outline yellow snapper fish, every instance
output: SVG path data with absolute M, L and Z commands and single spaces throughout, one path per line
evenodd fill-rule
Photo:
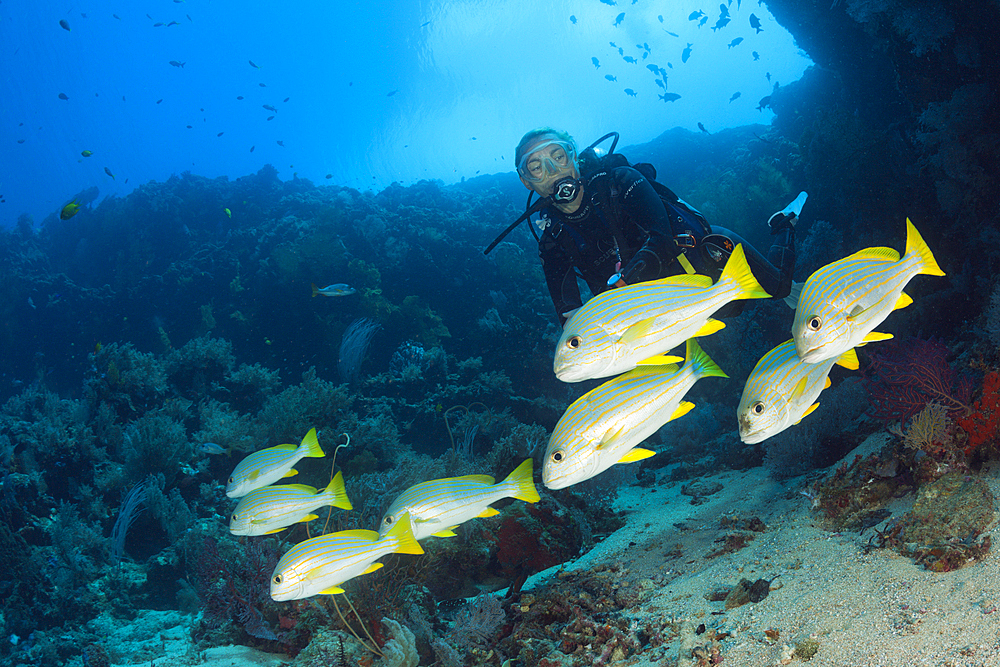
M 252 453 L 240 461 L 229 478 L 225 494 L 231 498 L 240 498 L 257 489 L 263 488 L 282 478 L 294 476 L 298 472 L 292 467 L 301 459 L 307 457 L 321 457 L 326 456 L 318 443 L 315 427 L 306 434 L 299 446 L 284 444 L 271 447 Z
M 472 475 L 434 480 L 417 484 L 404 491 L 391 505 L 380 523 L 379 532 L 386 536 L 404 516 L 408 516 L 416 539 L 421 540 L 429 536 L 444 537 L 456 536 L 452 529 L 471 519 L 490 517 L 500 513 L 489 505 L 502 499 L 511 497 L 531 503 L 539 502 L 540 498 L 533 482 L 533 459 L 527 459 L 521 464 L 502 482 L 495 484 L 493 477 L 486 475 Z
M 321 295 L 331 297 L 347 296 L 356 293 L 355 289 L 346 284 L 332 284 L 326 287 L 322 288 L 317 287 L 314 283 L 311 285 L 312 289 L 312 296 L 315 297 Z
M 383 566 L 375 560 L 391 553 L 422 554 L 423 550 L 414 538 L 409 520 L 399 521 L 384 537 L 371 530 L 353 530 L 337 532 L 308 539 L 298 544 L 283 555 L 274 569 L 270 582 L 270 593 L 273 600 L 282 601 L 301 599 L 320 594 L 337 594 L 345 592 L 339 585 L 355 577 L 375 571 Z
M 252 491 L 240 499 L 231 516 L 230 533 L 237 535 L 256 536 L 277 533 L 298 522 L 306 522 L 318 518 L 314 511 L 327 505 L 350 511 L 352 507 L 346 493 L 342 473 L 338 472 L 327 487 L 320 491 L 310 486 L 297 484 L 269 486 Z
M 591 478 L 618 463 L 632 463 L 652 456 L 656 453 L 637 446 L 668 422 L 683 416 L 693 408 L 695 404 L 681 400 L 700 377 L 728 377 L 700 347 L 694 338 L 688 338 L 686 346 L 687 361 L 680 369 L 674 364 L 659 366 L 641 366 L 609 381 L 590 391 L 571 404 L 555 427 L 546 450 L 542 476 L 545 486 L 551 489 L 561 489 Z
M 912 299 L 902 291 L 912 277 L 919 274 L 944 276 L 931 252 L 912 223 L 906 219 L 907 234 L 905 254 L 901 257 L 895 249 L 881 247 L 867 248 L 819 269 L 808 278 L 800 294 L 792 329 L 792 333 L 798 355 L 804 362 L 811 363 L 838 357 L 850 349 L 870 342 L 889 339 L 892 335 L 873 331 L 893 310 L 902 308 L 912 303 Z
M 643 361 L 664 353 L 693 336 L 705 336 L 724 328 L 724 323 L 709 318 L 721 307 L 736 299 L 770 298 L 751 273 L 742 246 L 736 245 L 718 281 L 713 285 L 709 277 L 695 274 L 673 276 L 605 291 L 591 299 L 567 321 L 557 345 L 553 365 L 556 376 L 564 382 L 575 382 L 614 375 L 633 369 Z M 661 357 L 658 363 L 681 360 Z
M 743 443 L 754 444 L 767 439 L 798 423 L 816 409 L 819 404 L 815 402 L 821 392 L 830 386 L 828 374 L 834 363 L 856 371 L 860 365 L 854 348 L 837 357 L 810 364 L 802 361 L 798 356 L 794 341 L 790 339 L 774 348 L 760 359 L 747 380 L 737 412 L 740 436 Z

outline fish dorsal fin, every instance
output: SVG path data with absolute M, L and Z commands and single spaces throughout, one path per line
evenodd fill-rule
M 649 284 L 660 286 L 667 286 L 671 285 L 675 286 L 696 287 L 711 287 L 713 283 L 711 278 L 707 276 L 699 274 L 679 274 L 681 275 L 670 276 L 653 281 Z
M 304 492 L 313 495 L 317 493 L 317 489 L 311 486 L 303 484 L 290 484 L 281 486 L 282 489 L 292 489 Z
M 454 530 L 457 526 L 452 527 L 432 534 L 430 535 L 441 538 L 456 537 L 457 535 Z
M 377 541 L 380 537 L 379 533 L 375 531 L 360 529 L 353 530 L 341 531 L 336 533 L 338 536 L 361 539 L 365 539 L 371 541 Z
M 320 594 L 325 594 L 329 595 L 336 594 L 340 594 L 344 593 L 344 589 L 338 586 L 333 586 L 324 590 L 320 591 Z
M 479 482 L 489 485 L 493 485 L 495 481 L 494 477 L 487 475 L 475 474 L 473 475 L 469 475 L 452 478 L 453 480 L 457 480 Z
M 655 318 L 651 317 L 635 322 L 624 330 L 620 337 L 620 341 L 624 343 L 633 343 L 649 335 Z
M 646 449 L 635 447 L 625 454 L 617 463 L 628 463 L 635 462 L 654 456 L 656 452 Z
M 876 342 L 880 341 L 889 340 L 893 338 L 893 334 L 875 332 L 871 332 L 867 334 L 859 345 L 863 345 L 872 342 Z
M 292 444 L 280 444 L 282 445 L 277 445 L 269 449 L 278 450 L 291 451 L 295 451 L 298 447 Z
M 697 337 L 701 337 L 710 335 L 724 328 L 726 324 L 719 320 L 710 319 L 693 335 Z
M 894 307 L 894 310 L 898 310 L 906 307 L 914 303 L 911 297 L 905 293 L 901 292 L 899 297 Z
M 486 518 L 498 515 L 501 512 L 491 507 L 487 507 L 480 513 L 475 517 L 480 518 Z
M 366 574 L 374 572 L 383 567 L 383 563 L 374 562 L 360 574 Z
M 637 365 L 642 366 L 663 366 L 662 370 L 672 372 L 677 370 L 677 364 L 685 360 L 681 357 L 664 354 L 660 354 L 638 362 Z
M 825 379 L 824 386 L 824 390 L 830 388 L 830 387 L 832 383 L 828 376 Z
M 694 403 L 687 401 L 682 401 L 675 410 L 672 414 L 668 420 L 668 422 L 679 418 L 685 415 L 692 409 L 696 406 Z
M 891 248 L 885 247 L 873 247 L 861 250 L 849 256 L 847 259 L 861 259 L 891 261 L 897 261 L 901 258 L 899 252 Z
M 849 370 L 859 370 L 859 362 L 856 351 L 852 348 L 840 356 L 835 363 Z
M 295 468 L 291 469 L 283 475 L 283 478 L 292 477 L 290 476 L 295 476 L 298 472 Z
M 800 380 L 795 386 L 792 391 L 790 397 L 792 400 L 796 400 L 804 394 L 807 384 L 807 377 L 803 376 Z

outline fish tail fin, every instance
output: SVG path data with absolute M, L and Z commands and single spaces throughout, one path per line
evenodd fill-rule
M 526 502 L 533 503 L 539 502 L 540 498 L 533 480 L 533 459 L 527 459 L 513 471 L 508 476 L 503 483 L 510 484 L 513 488 L 512 497 Z
M 303 457 L 315 457 L 320 458 L 325 456 L 325 454 L 319 445 L 315 428 L 312 428 L 303 439 L 299 447 L 303 452 Z
M 393 552 L 397 553 L 414 554 L 416 555 L 425 553 L 422 548 L 415 538 L 412 528 L 412 524 L 409 512 L 405 512 L 395 524 L 386 534 L 382 539 L 389 539 L 397 541 L 397 545 Z
M 316 297 L 320 291 L 315 283 L 311 283 L 312 293 L 312 297 Z
M 946 275 L 939 267 L 932 253 L 911 221 L 907 217 L 906 222 L 907 234 L 905 256 L 917 255 L 920 259 L 921 267 L 920 273 L 929 275 L 942 276 Z
M 701 348 L 696 338 L 692 337 L 687 340 L 686 345 L 686 351 L 687 363 L 691 365 L 694 373 L 696 377 L 729 377 Z
M 331 505 L 340 509 L 352 511 L 353 507 L 348 497 L 343 478 L 342 471 L 338 471 L 326 488 L 321 492 L 331 496 L 332 501 Z
M 738 244 L 732 252 L 725 266 L 721 276 L 718 282 L 729 282 L 739 284 L 740 292 L 735 299 L 740 299 L 772 298 L 770 294 L 765 291 L 754 276 L 748 264 L 742 244 Z

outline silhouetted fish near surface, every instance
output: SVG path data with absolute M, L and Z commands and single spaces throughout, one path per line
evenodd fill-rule
M 221 137 L 224 133 L 225 132 L 219 132 L 218 134 L 217 132 L 217 137 Z
M 600 64 L 598 58 L 594 57 L 591 58 L 591 59 L 594 66 L 599 69 L 600 68 Z
M 113 179 L 115 179 L 114 175 L 108 167 L 104 167 L 104 172 Z
M 752 13 L 749 18 L 750 26 L 756 30 L 756 34 L 758 34 L 762 31 L 760 19 L 756 15 Z
M 254 152 L 255 148 L 255 146 L 251 146 L 249 153 L 250 152 Z
M 277 140 L 276 144 L 277 143 L 280 146 L 284 147 L 284 144 L 282 140 Z
M 156 104 L 161 104 L 163 100 L 163 98 L 162 98 L 158 100 L 157 99 Z
M 727 5 L 725 4 L 720 4 L 720 17 L 726 17 L 730 16 L 729 10 Z
M 601 3 L 611 6 L 615 6 L 617 3 L 613 0 L 600 0 Z
M 732 96 L 729 101 L 730 103 L 735 100 L 739 98 L 742 94 L 739 92 L 735 92 Z
M 728 45 L 728 49 L 738 45 L 745 39 L 741 37 L 733 39 Z
M 756 61 L 758 61 L 760 57 L 758 52 L 756 51 L 752 51 L 753 60 Z
M 686 63 L 690 57 L 693 44 L 692 43 L 688 43 L 686 48 L 682 52 L 682 63 Z
M 263 108 L 270 111 L 275 112 L 278 110 L 273 106 L 268 104 L 265 104 L 261 106 Z
M 723 17 L 718 20 L 715 26 L 712 27 L 712 30 L 715 31 L 724 27 L 732 20 L 728 17 Z
M 65 30 L 67 31 L 71 31 L 71 29 L 67 21 L 63 19 L 59 21 L 59 25 Z
M 276 117 L 273 115 L 266 117 L 267 122 L 268 121 L 272 120 Z
M 266 84 L 264 83 L 258 83 L 259 87 L 266 87 Z
M 63 100 L 67 100 L 69 99 L 67 95 L 64 93 L 59 93 L 58 96 L 59 99 Z
M 623 89 L 626 94 L 632 97 L 636 97 L 638 95 L 637 94 L 634 90 L 630 88 Z
M 633 64 L 637 64 L 638 62 L 634 57 L 628 56 L 626 56 L 622 58 L 627 62 Z
M 393 90 L 387 93 L 386 97 L 391 97 L 395 95 L 398 91 L 398 89 L 394 90 Z
M 697 125 L 700 131 L 704 132 L 702 133 L 710 134 L 703 124 L 704 123 L 698 122 Z
M 765 108 L 770 107 L 771 97 L 770 95 L 766 96 L 760 100 L 757 108 L 760 112 Z
M 617 80 L 615 76 L 611 75 L 605 75 L 605 79 L 612 82 L 616 82 Z
M 688 21 L 696 21 L 702 17 L 706 15 L 702 10 L 698 10 L 691 13 L 688 17 Z
M 289 102 L 290 98 L 291 97 L 287 97 L 282 101 L 285 103 Z
M 625 12 L 621 12 L 616 18 L 613 24 L 616 27 L 620 25 L 623 21 L 625 16 Z
M 248 63 L 254 68 L 259 70 L 260 68 L 259 66 L 255 64 L 252 60 L 248 60 Z
M 657 97 L 665 102 L 670 102 L 675 101 L 681 97 L 679 94 L 673 93 L 665 93 L 657 96 Z
M 575 15 L 571 15 L 570 18 L 571 23 L 575 25 L 577 22 L 577 17 L 576 19 Z
M 172 60 L 168 62 L 171 66 L 178 67 L 178 68 L 183 67 L 187 63 L 174 60 Z

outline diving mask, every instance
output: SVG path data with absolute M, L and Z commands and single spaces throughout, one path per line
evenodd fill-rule
M 572 169 L 576 159 L 576 150 L 571 142 L 559 139 L 555 139 L 543 143 L 537 146 L 530 152 L 523 155 L 517 167 L 518 174 L 528 182 L 537 183 L 551 176 L 556 175 L 568 169 Z

